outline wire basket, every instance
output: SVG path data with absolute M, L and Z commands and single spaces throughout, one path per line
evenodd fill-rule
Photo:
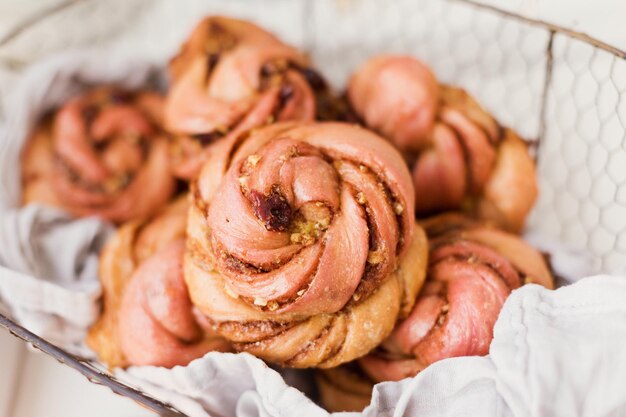
M 544 22 L 527 18 L 467 0 L 399 0 L 382 3 L 377 0 L 303 0 L 294 10 L 303 15 L 294 17 L 302 24 L 302 40 L 317 66 L 330 74 L 332 83 L 343 85 L 350 71 L 373 54 L 394 52 L 415 55 L 430 65 L 441 80 L 468 89 L 502 124 L 512 127 L 531 142 L 537 160 L 540 185 L 539 199 L 527 224 L 528 230 L 590 255 L 593 272 L 616 272 L 626 265 L 626 53 L 582 34 Z M 131 398 L 163 416 L 183 416 L 181 412 L 120 382 L 98 364 L 78 358 L 40 338 L 1 314 L 0 326 L 61 362 L 79 371 L 92 382 L 109 387 L 113 392 Z

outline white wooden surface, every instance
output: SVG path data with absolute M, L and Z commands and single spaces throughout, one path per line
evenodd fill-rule
M 15 386 L 18 395 L 14 397 L 12 415 L 7 413 L 7 417 L 28 417 L 83 416 L 87 415 L 91 417 L 143 417 L 154 416 L 151 412 L 140 407 L 129 399 L 112 394 L 107 388 L 89 383 L 82 375 L 68 367 L 59 364 L 49 357 L 42 354 L 28 351 L 25 355 Z
M 154 415 L 129 400 L 112 394 L 108 389 L 89 383 L 81 375 L 45 356 L 26 349 L 21 342 L 0 330 L 0 417 L 72 417 L 76 416 L 141 417 Z M 589 0 L 481 0 L 487 3 L 583 31 L 626 50 L 626 32 L 623 28 L 623 18 L 626 14 L 626 3 L 622 0 L 596 0 L 591 7 Z M 0 0 L 0 37 L 21 21 L 42 7 L 46 7 L 64 0 Z
M 0 417 L 69 417 L 89 415 L 91 417 L 149 417 L 155 415 L 127 399 L 113 394 L 107 388 L 89 383 L 82 375 L 70 368 L 59 364 L 53 359 L 43 354 L 27 349 L 21 341 L 4 331 L 0 331 Z
M 7 417 L 12 415 L 13 403 L 13 399 L 17 393 L 17 388 L 19 384 L 19 378 L 21 373 L 25 350 L 22 343 L 6 332 L 0 331 L 0 417 Z

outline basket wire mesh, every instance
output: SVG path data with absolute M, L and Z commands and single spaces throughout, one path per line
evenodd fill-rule
M 382 3 L 376 0 L 323 0 L 304 2 L 302 19 L 305 45 L 317 66 L 333 75 L 331 81 L 342 86 L 351 70 L 375 53 L 407 53 L 418 57 L 430 65 L 441 80 L 461 86 L 477 97 L 500 122 L 517 130 L 532 144 L 537 159 L 540 182 L 540 197 L 526 227 L 530 230 L 539 230 L 543 236 L 591 255 L 594 272 L 613 272 L 622 270 L 626 264 L 626 53 L 583 34 L 467 0 L 400 0 Z M 53 345 L 0 314 L 0 326 L 61 362 L 77 370 L 92 382 L 106 386 L 116 393 L 130 398 L 163 416 L 184 416 L 180 411 L 119 381 L 98 364 L 75 356 Z

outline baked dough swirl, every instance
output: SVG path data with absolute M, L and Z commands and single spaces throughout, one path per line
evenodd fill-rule
M 410 315 L 398 325 L 379 351 L 361 360 L 360 365 L 374 381 L 397 380 L 414 375 L 428 365 L 442 359 L 461 356 L 486 355 L 493 336 L 493 328 L 502 306 L 511 291 L 527 283 L 535 283 L 553 289 L 553 278 L 543 256 L 519 237 L 494 228 L 480 225 L 456 215 L 442 215 L 429 220 L 423 224 L 430 239 L 429 265 L 426 282 Z
M 332 411 L 354 411 L 363 409 L 369 402 L 374 383 L 391 380 L 395 381 L 414 376 L 427 366 L 442 359 L 461 356 L 487 355 L 493 335 L 493 329 L 501 308 L 511 291 L 527 283 L 535 283 L 553 289 L 553 277 L 543 256 L 517 236 L 480 223 L 459 214 L 443 214 L 427 220 L 423 224 L 430 241 L 429 265 L 425 283 L 410 314 L 404 319 L 399 321 L 391 335 L 372 353 L 346 366 L 321 372 L 317 377 L 324 404 Z
M 97 352 L 100 359 L 110 367 L 124 367 L 132 365 L 148 365 L 169 367 L 184 365 L 210 351 L 230 351 L 230 346 L 225 340 L 214 333 L 206 319 L 192 306 L 183 277 L 184 238 L 188 205 L 186 197 L 180 197 L 149 221 L 131 221 L 121 226 L 107 243 L 100 257 L 100 274 L 104 295 L 104 307 L 102 316 L 90 330 L 87 339 L 88 345 Z
M 526 145 L 512 130 L 501 128 L 493 117 L 462 89 L 438 84 L 434 74 L 422 63 L 411 56 L 377 56 L 366 63 L 352 76 L 347 93 L 356 112 L 368 126 L 393 142 L 404 154 L 412 168 L 416 195 L 416 211 L 419 217 L 447 210 L 463 210 L 494 221 L 508 230 L 519 231 L 537 196 L 535 165 Z
M 50 117 L 41 122 L 24 150 L 22 167 L 23 193 L 23 204 L 37 202 L 60 207 L 78 216 L 95 215 L 119 223 L 131 219 L 149 216 L 167 203 L 175 190 L 175 180 L 170 170 L 168 140 L 161 129 L 162 108 L 163 102 L 161 96 L 151 92 L 131 92 L 109 87 L 99 87 L 71 99 Z
M 284 123 L 262 128 L 216 144 L 196 181 L 192 183 L 193 202 L 188 221 L 188 248 L 185 261 L 185 276 L 193 303 L 212 321 L 219 332 L 234 343 L 236 349 L 249 352 L 271 362 L 293 367 L 332 367 L 366 354 L 390 333 L 397 316 L 408 313 L 424 277 L 426 257 L 425 235 L 413 220 L 414 197 L 409 173 L 399 153 L 380 137 L 362 128 L 340 123 Z
M 316 117 L 316 105 L 323 106 L 320 113 L 326 114 L 339 101 L 329 99 L 331 92 L 322 77 L 310 67 L 308 59 L 299 51 L 285 44 L 273 35 L 251 23 L 234 19 L 215 16 L 203 19 L 196 27 L 176 57 L 170 62 L 169 69 L 172 85 L 167 98 L 165 115 L 168 128 L 176 134 L 173 151 L 177 175 L 188 180 L 196 176 L 207 154 L 205 148 L 219 138 L 228 135 L 236 135 L 248 129 L 279 121 L 311 121 Z

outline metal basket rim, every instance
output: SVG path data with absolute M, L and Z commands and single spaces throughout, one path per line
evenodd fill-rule
M 557 33 L 562 34 L 574 39 L 587 43 L 596 48 L 601 49 L 623 59 L 626 59 L 626 51 L 610 44 L 602 41 L 583 32 L 569 29 L 559 25 L 551 23 L 541 19 L 531 18 L 490 5 L 480 3 L 475 0 L 448 0 L 446 1 L 461 3 L 465 4 L 509 18 L 513 19 L 535 26 L 543 28 L 553 33 Z

